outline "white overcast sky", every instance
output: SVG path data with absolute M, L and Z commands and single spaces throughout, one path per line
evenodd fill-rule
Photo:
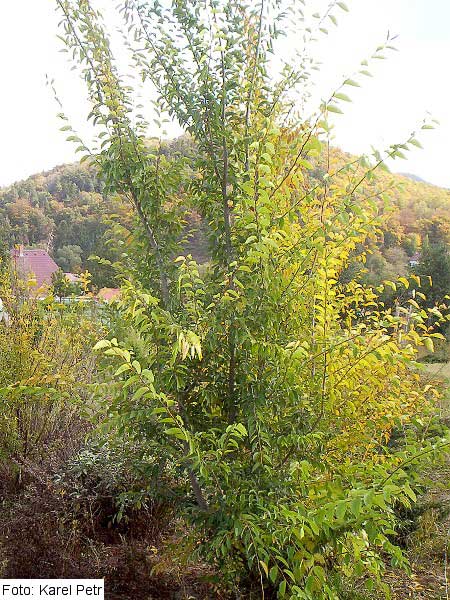
M 339 14 L 339 26 L 318 48 L 316 54 L 320 56 L 323 66 L 317 77 L 317 93 L 326 98 L 346 74 L 350 75 L 385 37 L 388 30 L 399 35 L 395 45 L 400 49 L 385 61 L 377 61 L 373 79 L 364 78 L 364 88 L 348 88 L 354 101 L 344 106 L 345 115 L 334 118 L 336 144 L 353 154 L 368 151 L 372 145 L 381 148 L 406 139 L 409 133 L 419 125 L 427 112 L 440 121 L 440 126 L 434 131 L 424 131 L 421 139 L 424 149 L 411 152 L 407 161 L 396 161 L 392 168 L 396 171 L 413 173 L 435 184 L 450 187 L 450 75 L 450 0 L 346 0 L 351 12 Z M 84 86 L 67 62 L 66 54 L 60 54 L 61 42 L 56 38 L 58 21 L 53 0 L 0 0 L 0 185 L 7 185 L 30 175 L 76 159 L 73 146 L 59 130 L 61 123 L 55 116 L 59 110 L 45 81 L 46 74 L 53 78 L 64 102 L 64 107 L 74 124 L 82 126 L 88 111 L 84 99 Z M 100 4 L 115 5 L 115 0 L 98 0 Z

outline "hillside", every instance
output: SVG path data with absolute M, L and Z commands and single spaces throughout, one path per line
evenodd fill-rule
M 369 201 L 376 203 L 383 218 L 376 239 L 367 242 L 368 246 L 363 250 L 368 250 L 364 266 L 359 275 L 366 284 L 375 285 L 386 279 L 395 279 L 411 272 L 411 265 L 424 262 L 421 257 L 425 248 L 441 244 L 447 250 L 450 246 L 449 226 L 450 222 L 450 190 L 411 178 L 409 175 L 395 174 L 380 168 L 375 171 L 372 177 L 365 180 L 358 186 L 368 165 L 362 166 L 355 157 L 334 147 L 330 155 L 330 171 L 337 174 L 333 177 L 333 185 L 341 186 L 348 190 L 356 188 L 352 194 L 355 199 L 361 199 L 362 205 Z M 325 157 L 321 157 L 311 175 L 319 181 L 325 170 Z M 431 273 L 421 268 L 414 269 L 419 275 L 435 275 L 434 266 Z M 353 165 L 350 169 L 346 168 L 341 172 L 344 165 Z M 355 277 L 357 272 L 351 271 L 351 277 Z M 445 259 L 446 251 L 441 258 Z
M 0 250 L 3 254 L 16 244 L 47 248 L 58 265 L 65 271 L 80 272 L 87 269 L 94 275 L 96 285 L 100 287 L 114 284 L 114 273 L 109 269 L 88 259 L 92 254 L 113 259 L 115 253 L 108 244 L 108 233 L 111 223 L 111 215 L 116 214 L 122 203 L 115 198 L 107 197 L 103 192 L 103 187 L 92 168 L 78 164 L 58 166 L 47 172 L 34 175 L 25 180 L 0 190 Z
M 376 198 L 387 200 L 391 205 L 386 206 L 385 210 L 390 213 L 389 220 L 389 231 L 395 235 L 396 241 L 408 247 L 405 239 L 412 234 L 420 233 L 424 221 L 440 217 L 446 219 L 450 217 L 450 190 L 438 187 L 407 174 L 396 174 L 378 168 L 373 184 L 377 189 Z M 351 163 L 355 161 L 355 157 L 338 149 L 333 149 L 331 155 L 331 167 L 336 170 L 346 163 Z M 358 167 L 350 174 L 354 177 L 362 172 L 362 168 Z M 337 176 L 337 181 L 342 181 L 346 175 Z M 366 181 L 365 190 L 369 186 Z
M 88 259 L 93 255 L 112 260 L 118 259 L 118 250 L 110 243 L 112 222 L 130 222 L 130 207 L 119 198 L 106 195 L 94 169 L 80 163 L 56 167 L 0 190 L 0 252 L 4 253 L 16 244 L 49 248 L 53 258 L 64 271 L 79 272 L 88 269 L 93 275 L 93 283 L 99 287 L 116 285 L 112 268 Z M 450 223 L 450 190 L 441 188 L 405 175 L 393 174 L 378 169 L 373 194 L 386 218 L 379 237 L 368 255 L 364 277 L 367 283 L 375 284 L 384 279 L 394 278 L 406 274 L 410 257 L 419 253 L 433 223 Z M 186 253 L 191 253 L 202 263 L 208 254 L 204 235 L 195 235 L 186 246 Z M 356 158 L 334 147 L 331 153 L 331 162 L 336 172 L 344 163 L 353 162 Z M 192 144 L 183 137 L 167 145 L 167 153 L 178 151 L 186 156 L 192 153 Z M 343 185 L 359 174 L 358 168 L 350 174 L 337 175 L 335 181 Z M 310 173 L 310 179 L 320 181 L 322 174 L 321 159 Z M 191 229 L 198 221 L 198 214 L 189 219 Z M 364 195 L 368 191 L 365 183 Z

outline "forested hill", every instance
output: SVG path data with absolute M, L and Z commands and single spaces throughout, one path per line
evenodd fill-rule
M 113 271 L 88 259 L 92 255 L 107 257 L 113 252 L 107 243 L 110 215 L 116 212 L 118 205 L 117 199 L 107 197 L 103 192 L 103 187 L 94 170 L 86 165 L 73 164 L 59 166 L 49 171 L 34 175 L 25 180 L 0 190 L 0 248 L 3 254 L 16 244 L 49 248 L 50 252 L 57 263 L 64 271 L 78 272 L 87 269 L 94 274 L 98 286 L 113 285 Z
M 394 174 L 382 169 L 377 169 L 373 180 L 363 182 L 364 192 L 360 199 L 371 198 L 378 203 L 380 210 L 384 215 L 384 221 L 377 240 L 370 242 L 370 251 L 367 256 L 363 277 L 366 283 L 375 285 L 385 279 L 393 279 L 409 274 L 412 259 L 413 264 L 419 261 L 422 266 L 414 270 L 419 274 L 437 276 L 442 286 L 439 294 L 450 293 L 450 260 L 448 256 L 450 249 L 450 191 L 419 180 L 409 174 Z M 356 158 L 334 147 L 331 152 L 329 163 L 330 172 L 338 173 L 333 181 L 345 187 L 352 178 L 348 174 L 339 174 L 340 168 L 346 164 L 353 164 Z M 323 159 L 321 159 L 312 174 L 319 179 L 325 172 Z M 359 165 L 353 171 L 353 179 L 357 181 L 363 170 Z M 439 265 L 428 261 L 430 252 L 439 258 Z M 439 281 L 435 280 L 435 288 L 437 291 Z M 371 192 L 367 191 L 370 185 Z
M 110 259 L 116 259 L 116 250 L 107 242 L 110 237 L 111 216 L 119 213 L 123 219 L 128 218 L 129 208 L 123 204 L 119 198 L 111 198 L 104 193 L 102 184 L 93 168 L 84 163 L 58 166 L 49 171 L 34 175 L 25 180 L 0 190 L 0 252 L 7 254 L 12 245 L 19 244 L 48 248 L 58 265 L 65 271 L 78 272 L 87 269 L 93 274 L 95 286 L 115 285 L 113 270 L 88 259 L 92 254 Z M 386 218 L 386 223 L 378 241 L 367 260 L 367 280 L 374 283 L 380 280 L 405 274 L 411 257 L 419 253 L 425 241 L 436 228 L 446 237 L 450 215 L 450 190 L 440 188 L 418 180 L 409 175 L 394 175 L 380 170 L 377 175 L 378 189 L 382 189 L 392 205 Z M 331 158 L 336 168 L 353 157 L 337 149 L 333 149 Z M 185 154 L 192 146 L 181 137 L 170 145 Z M 311 173 L 311 177 L 321 179 L 322 169 L 319 161 Z

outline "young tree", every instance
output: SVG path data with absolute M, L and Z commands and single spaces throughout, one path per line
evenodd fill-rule
M 303 26 L 303 1 L 294 7 L 279 0 L 202 2 L 187 0 L 166 3 L 123 0 L 120 9 L 131 35 L 130 49 L 139 74 L 155 88 L 160 111 L 167 111 L 194 140 L 195 156 L 169 156 L 145 141 L 146 124 L 133 108 L 132 91 L 119 74 L 100 15 L 87 0 L 58 0 L 64 42 L 82 69 L 92 107 L 90 118 L 97 129 L 102 150 L 88 153 L 99 165 L 107 187 L 128 199 L 136 211 L 135 258 L 122 292 L 121 314 L 140 341 L 129 348 L 115 338 L 98 342 L 97 348 L 119 361 L 114 397 L 107 410 L 111 427 L 120 434 L 147 440 L 150 470 L 162 487 L 167 472 L 182 482 L 184 472 L 196 510 L 187 511 L 200 530 L 201 549 L 235 585 L 255 578 L 264 586 L 294 598 L 338 598 L 333 573 L 348 577 L 370 573 L 368 586 L 380 581 L 386 552 L 400 565 L 405 562 L 391 538 L 396 523 L 394 507 L 414 500 L 409 469 L 417 460 L 414 452 L 430 453 L 435 446 L 426 441 L 417 415 L 427 412 L 434 390 L 423 387 L 410 365 L 425 338 L 435 334 L 423 327 L 420 312 L 408 314 L 409 328 L 403 328 L 403 318 L 377 305 L 377 293 L 353 281 L 342 283 L 339 278 L 359 247 L 378 233 L 377 207 L 369 198 L 377 195 L 375 169 L 416 142 L 414 135 L 370 161 L 366 156 L 333 170 L 329 160 L 330 116 L 349 100 L 347 94 L 367 73 L 367 61 L 309 117 L 304 117 L 302 100 L 314 65 L 307 51 L 316 33 L 337 22 L 337 10 L 347 10 L 343 2 L 331 2 L 324 15 L 314 16 L 317 28 L 303 27 L 305 48 L 291 65 L 270 60 L 284 30 Z M 210 263 L 201 269 L 183 250 L 182 227 L 186 213 L 201 214 L 210 230 Z M 325 157 L 320 179 L 310 176 L 319 157 Z M 408 438 L 388 443 L 397 426 Z M 374 59 L 390 48 L 390 39 L 375 52 Z M 68 137 L 88 150 L 75 134 Z

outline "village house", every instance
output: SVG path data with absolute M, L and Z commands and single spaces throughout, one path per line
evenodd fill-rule
M 24 280 L 34 280 L 35 284 L 32 287 L 32 295 L 38 297 L 44 296 L 50 287 L 52 282 L 52 276 L 54 272 L 58 271 L 59 267 L 44 249 L 25 249 L 22 245 L 11 250 L 12 265 L 18 277 Z
M 114 302 L 119 300 L 121 293 L 120 289 L 116 288 L 108 288 L 104 287 L 106 288 L 101 288 L 98 292 L 97 297 L 98 301 L 108 303 Z
M 52 284 L 52 276 L 59 268 L 55 261 L 51 258 L 47 251 L 38 248 L 26 249 L 22 246 L 18 246 L 11 250 L 12 265 L 18 277 L 25 281 L 31 280 L 33 284 L 31 288 L 31 295 L 39 299 L 45 297 Z M 78 283 L 80 280 L 80 276 L 72 273 L 64 273 L 64 274 L 69 283 Z
M 60 268 L 44 249 L 24 249 L 22 245 L 11 250 L 11 256 L 13 267 L 18 277 L 24 281 L 32 280 L 32 284 L 30 294 L 37 299 L 45 298 L 52 284 L 52 275 Z M 120 295 L 120 290 L 116 288 L 101 288 L 96 296 L 89 298 L 99 302 L 110 303 L 119 299 Z M 69 283 L 80 283 L 80 276 L 73 273 L 63 273 Z M 79 301 L 83 298 L 79 297 L 73 300 Z

